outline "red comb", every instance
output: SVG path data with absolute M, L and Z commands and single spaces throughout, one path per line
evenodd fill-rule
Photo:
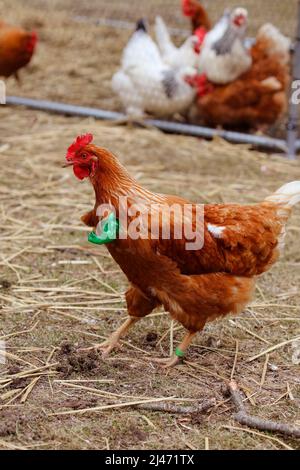
M 195 12 L 195 9 L 193 5 L 192 6 L 190 0 L 182 0 L 182 10 L 184 15 L 188 17 L 192 17 Z
M 77 152 L 83 149 L 86 145 L 90 144 L 93 140 L 93 135 L 89 133 L 86 134 L 81 136 L 78 136 L 71 146 L 68 148 L 67 155 L 66 159 L 71 159 L 75 157 Z

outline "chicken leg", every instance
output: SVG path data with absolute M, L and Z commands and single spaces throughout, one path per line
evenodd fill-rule
M 176 349 L 176 351 L 174 355 L 170 358 L 165 358 L 151 359 L 151 361 L 156 362 L 163 365 L 162 366 L 163 368 L 167 368 L 172 367 L 176 365 L 180 362 L 180 359 L 184 357 L 185 353 L 193 339 L 196 333 L 197 332 L 188 332 L 180 344 Z
M 106 358 L 111 351 L 120 346 L 119 341 L 121 337 L 125 336 L 129 328 L 141 318 L 130 316 L 117 330 L 110 335 L 108 339 L 103 342 L 104 343 L 96 344 L 89 348 L 82 349 L 83 351 L 87 351 L 100 349 L 102 352 L 102 356 Z

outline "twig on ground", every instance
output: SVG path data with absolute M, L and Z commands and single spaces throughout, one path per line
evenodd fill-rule
M 34 387 L 40 378 L 42 376 L 37 376 L 39 377 L 34 378 L 29 385 L 25 390 L 23 395 L 20 401 L 21 403 L 25 403 L 29 395 L 32 391 Z
M 261 378 L 260 387 L 264 387 L 262 386 L 264 385 L 267 371 L 269 359 L 269 354 L 266 354 L 265 364 L 264 362 L 264 364 Z
M 212 407 L 216 405 L 216 401 L 214 398 L 205 401 L 199 404 L 192 406 L 177 406 L 173 404 L 169 403 L 148 403 L 137 405 L 136 408 L 148 410 L 153 411 L 161 411 L 170 413 L 187 414 L 199 413 L 204 412 L 208 410 Z
M 231 430 L 244 432 L 257 436 L 259 436 L 271 441 L 276 442 L 283 446 L 285 449 L 290 450 L 294 450 L 292 447 L 286 444 L 281 440 L 277 438 L 270 436 L 266 435 L 266 434 L 254 431 L 249 429 L 232 426 L 228 425 L 224 425 L 223 428 Z
M 250 357 L 247 361 L 247 362 L 251 362 L 256 359 L 262 356 L 275 350 L 284 346 L 300 339 L 300 336 L 281 342 L 269 348 L 254 356 Z
M 241 424 L 246 425 L 251 428 L 260 429 L 258 430 L 267 431 L 278 432 L 285 435 L 298 438 L 300 437 L 300 428 L 295 426 L 283 423 L 279 423 L 254 416 L 248 414 L 245 407 L 240 393 L 236 382 L 233 379 L 229 384 L 229 389 L 231 396 L 231 398 L 235 406 L 237 411 L 234 415 L 234 419 Z
M 8 334 L 0 337 L 0 340 L 7 340 L 7 339 L 12 337 L 17 336 L 31 332 L 35 329 L 39 322 L 38 320 L 32 327 L 26 330 L 24 330 L 13 333 Z
M 110 405 L 98 406 L 90 408 L 79 409 L 75 410 L 69 410 L 51 413 L 48 414 L 48 416 L 71 415 L 79 414 L 83 414 L 89 412 L 97 412 L 112 409 L 135 406 L 141 404 L 157 402 L 169 400 L 167 401 L 186 401 L 186 399 L 177 398 L 173 397 L 163 397 L 161 398 L 156 398 L 148 400 L 141 400 L 114 404 Z
M 236 344 L 235 355 L 232 369 L 231 374 L 231 378 L 230 376 L 231 380 L 232 380 L 234 376 L 237 363 L 238 357 L 239 348 L 239 344 L 238 340 L 236 340 Z

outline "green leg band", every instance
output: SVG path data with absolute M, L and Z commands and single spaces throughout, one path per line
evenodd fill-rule
M 185 352 L 183 351 L 178 347 L 177 347 L 175 351 L 175 355 L 178 357 L 183 358 L 185 356 Z

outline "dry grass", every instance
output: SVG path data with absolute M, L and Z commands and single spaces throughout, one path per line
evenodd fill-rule
M 104 249 L 87 244 L 85 228 L 79 222 L 80 215 L 93 206 L 92 190 L 85 181 L 80 185 L 70 172 L 61 168 L 66 148 L 78 133 L 94 132 L 96 142 L 114 151 L 140 182 L 153 190 L 180 194 L 195 201 L 208 202 L 232 201 L 253 203 L 261 200 L 286 181 L 300 178 L 300 166 L 278 157 L 251 151 L 245 146 L 233 146 L 220 140 L 207 142 L 192 138 L 164 135 L 156 130 L 121 128 L 93 121 L 53 116 L 29 110 L 1 108 L 0 175 L 0 322 L 0 339 L 7 341 L 8 363 L 0 368 L 0 448 L 115 449 L 242 449 L 275 449 L 300 447 L 296 440 L 266 433 L 253 433 L 232 421 L 233 407 L 224 394 L 223 383 L 233 377 L 243 391 L 249 412 L 269 419 L 300 424 L 299 369 L 292 361 L 295 346 L 289 341 L 300 335 L 299 301 L 300 265 L 300 210 L 296 209 L 289 224 L 285 255 L 268 274 L 262 277 L 253 303 L 243 315 L 210 324 L 195 342 L 184 365 L 165 373 L 147 359 L 170 354 L 170 319 L 159 311 L 139 323 L 132 331 L 121 349 L 105 361 L 95 353 L 78 353 L 78 346 L 88 346 L 109 334 L 126 316 L 123 294 L 128 282 Z M 88 52 L 87 45 L 100 31 L 96 28 L 91 29 L 91 36 L 83 37 L 87 27 L 77 27 L 54 12 L 50 21 L 52 27 L 57 17 L 57 28 L 50 29 L 42 13 L 17 12 L 15 17 L 41 18 L 45 25 L 41 28 L 47 40 L 42 40 L 40 51 L 28 73 L 24 72 L 24 84 L 19 94 L 52 98 L 91 104 L 96 93 L 101 94 L 105 86 L 96 74 L 88 74 L 99 62 L 99 72 L 107 73 L 97 58 L 98 43 Z M 216 399 L 216 405 L 205 415 L 181 415 L 134 408 L 123 404 L 136 401 L 163 400 L 169 397 L 177 400 L 181 406 L 194 405 L 206 399 Z M 184 331 L 175 324 L 172 330 L 175 346 L 181 339 Z M 112 41 L 118 49 L 125 33 L 120 31 Z M 68 48 L 78 46 L 86 54 L 72 54 Z M 74 68 L 75 75 L 64 76 L 66 67 Z M 79 410 L 95 407 L 103 409 L 84 413 Z M 44 75 L 42 64 L 50 68 L 49 76 Z M 79 412 L 67 415 L 56 415 L 63 411 Z M 62 81 L 56 84 L 60 66 Z

